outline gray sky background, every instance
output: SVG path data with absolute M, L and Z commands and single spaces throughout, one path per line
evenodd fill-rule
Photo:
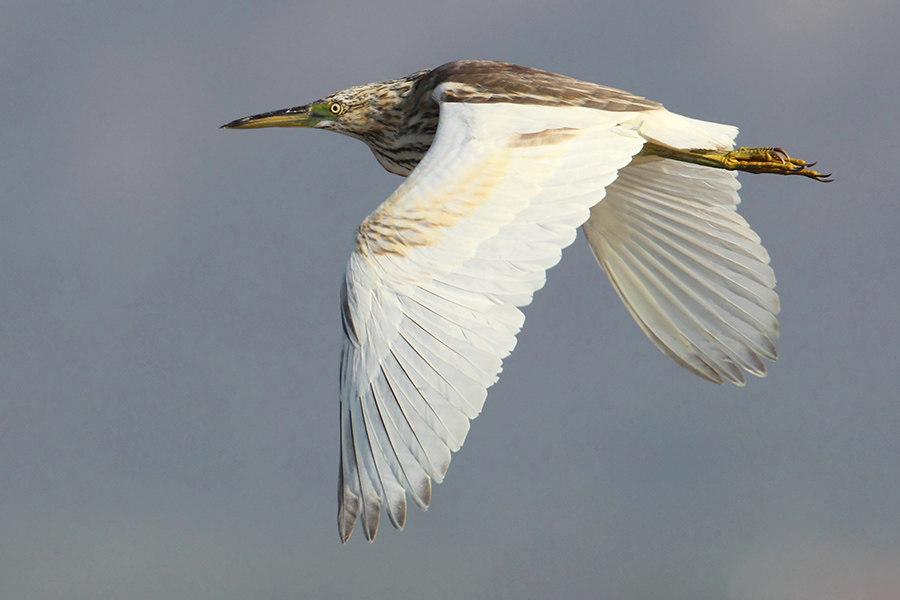
M 737 600 L 900 599 L 900 199 L 897 191 L 900 78 L 900 7 L 895 0 L 714 2 L 364 1 L 142 3 L 5 0 L 0 6 L 0 478 L 0 597 L 13 599 L 550 598 Z M 772 255 L 782 301 L 780 360 L 742 389 L 709 384 L 678 368 L 653 347 L 627 314 L 580 237 L 530 305 L 518 345 L 426 514 L 413 509 L 402 534 L 385 525 L 372 546 L 358 533 L 342 547 L 336 531 L 338 289 L 354 229 L 401 181 L 380 168 L 364 144 L 332 134 L 301 130 L 220 131 L 218 125 L 245 115 L 304 103 L 351 85 L 396 77 L 461 58 L 491 58 L 542 68 L 640 93 L 688 116 L 738 125 L 742 145 L 779 145 L 836 173 L 834 184 L 743 174 L 742 209 Z

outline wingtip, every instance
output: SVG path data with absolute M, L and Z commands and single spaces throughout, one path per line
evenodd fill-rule
M 374 542 L 377 532 L 379 523 L 380 509 L 374 511 L 374 515 L 363 519 L 364 532 L 367 542 Z
M 359 509 L 359 497 L 344 489 L 342 472 L 339 476 L 340 480 L 339 486 L 338 505 L 339 507 L 337 519 L 339 534 L 342 544 L 346 543 L 351 535 L 358 517 Z

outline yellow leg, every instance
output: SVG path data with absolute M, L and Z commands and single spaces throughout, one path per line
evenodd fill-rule
M 785 151 L 780 148 L 739 148 L 735 150 L 692 149 L 684 150 L 653 142 L 647 142 L 640 154 L 644 155 L 655 156 L 717 168 L 755 173 L 771 173 L 785 175 L 801 175 L 822 182 L 831 182 L 830 174 L 823 174 L 811 169 L 816 164 L 789 157 Z

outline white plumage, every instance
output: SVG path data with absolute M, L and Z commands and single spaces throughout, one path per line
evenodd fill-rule
M 395 528 L 405 523 L 407 494 L 422 509 L 430 503 L 432 481 L 440 482 L 500 371 L 502 359 L 512 351 L 525 317 L 518 308 L 528 304 L 582 225 L 594 253 L 634 318 L 658 347 L 682 366 L 713 381 L 745 382 L 741 370 L 764 376 L 763 358 L 774 360 L 778 305 L 773 272 L 758 237 L 736 212 L 738 183 L 733 172 L 639 154 L 647 140 L 679 148 L 730 149 L 736 128 L 693 120 L 658 109 L 625 112 L 531 104 L 443 102 L 448 83 L 434 91 L 440 107 L 439 128 L 429 151 L 401 187 L 361 225 L 343 284 L 342 307 L 345 334 L 341 365 L 341 461 L 339 491 L 339 530 L 346 541 L 358 519 L 368 540 L 375 536 L 382 506 Z

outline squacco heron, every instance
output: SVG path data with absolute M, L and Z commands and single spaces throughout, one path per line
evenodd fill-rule
M 661 351 L 684 368 L 711 381 L 745 384 L 744 372 L 764 377 L 766 360 L 775 360 L 779 305 L 773 270 L 758 236 L 738 213 L 737 171 L 804 176 L 824 182 L 828 178 L 777 148 L 732 148 L 737 128 L 679 116 L 650 101 L 626 92 L 535 69 L 490 61 L 459 61 L 394 80 L 349 88 L 307 105 L 250 116 L 228 123 L 224 128 L 304 127 L 332 130 L 364 141 L 384 168 L 407 179 L 359 226 L 340 293 L 344 335 L 340 368 L 340 452 L 338 524 L 341 540 L 346 542 L 358 520 L 368 540 L 375 538 L 382 507 L 396 529 L 405 526 L 408 496 L 423 510 L 430 504 L 433 482 L 440 483 L 500 372 L 503 359 L 512 351 L 525 316 L 521 313 L 581 226 L 593 253 L 637 324 Z

